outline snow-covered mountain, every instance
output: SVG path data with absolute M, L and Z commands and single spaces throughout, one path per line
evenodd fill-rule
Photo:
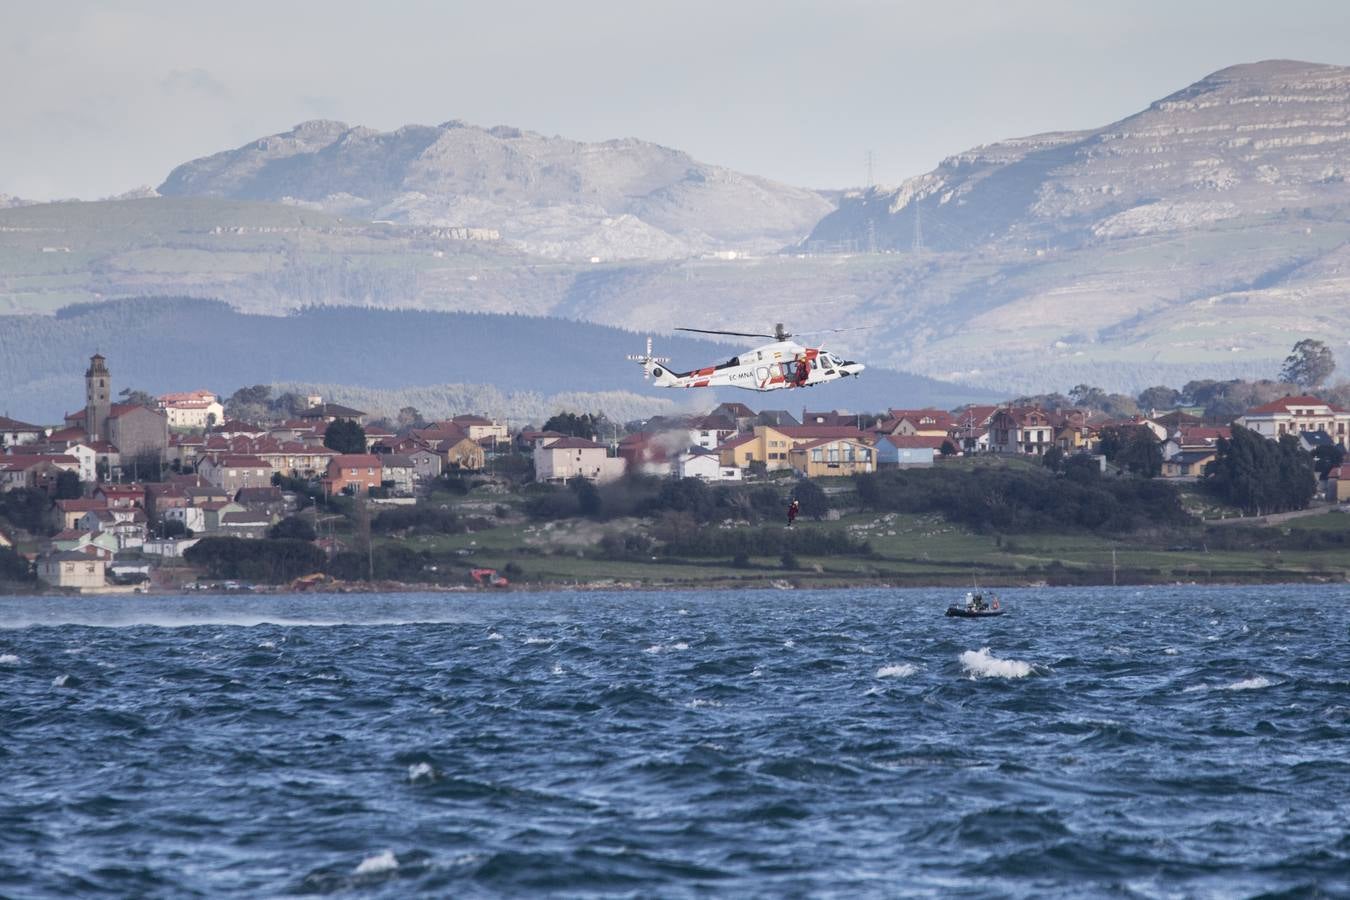
M 773 251 L 799 240 L 833 207 L 820 193 L 698 162 L 682 152 L 635 139 L 585 143 L 502 126 L 486 129 L 454 121 L 435 126 L 409 125 L 388 133 L 321 119 L 175 168 L 158 190 L 162 194 L 279 201 L 409 225 L 466 227 L 496 230 L 503 241 L 534 254 L 565 258 L 654 259 L 687 257 L 720 250 Z

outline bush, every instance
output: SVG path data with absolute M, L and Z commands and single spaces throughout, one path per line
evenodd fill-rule
M 1010 466 L 987 467 L 971 470 L 929 469 L 900 470 L 854 477 L 859 498 L 864 508 L 911 513 L 935 513 L 978 532 L 1059 531 L 1075 528 L 1109 532 L 1122 532 L 1160 525 L 1184 524 L 1190 521 L 1173 486 L 1164 482 L 1138 479 L 1103 479 L 1089 467 L 1096 465 L 1086 459 L 1082 464 L 1071 458 L 1067 475 L 1059 478 L 1045 470 Z
M 0 583 L 29 584 L 35 580 L 35 576 L 27 559 L 9 548 L 0 548 Z
M 229 537 L 206 537 L 184 552 L 184 558 L 193 566 L 205 570 L 210 577 L 277 583 L 324 570 L 325 556 L 321 549 L 308 542 L 296 540 L 252 540 Z
M 830 501 L 822 488 L 816 483 L 807 479 L 803 479 L 798 482 L 793 491 L 793 495 L 798 501 L 800 505 L 800 514 L 818 521 L 824 518 L 830 509 Z
M 295 516 L 290 516 L 276 523 L 269 531 L 268 536 L 273 540 L 286 539 L 309 541 L 315 541 L 316 535 L 313 526 L 308 520 Z
M 465 527 L 456 514 L 451 511 L 428 505 L 401 506 L 381 511 L 371 522 L 371 529 L 377 533 L 388 534 L 396 532 L 430 534 L 454 534 L 463 532 Z

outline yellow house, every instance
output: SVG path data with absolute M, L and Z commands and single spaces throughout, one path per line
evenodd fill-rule
M 77 551 L 66 551 L 47 554 L 39 559 L 37 573 L 40 580 L 54 586 L 80 589 L 81 591 L 98 590 L 106 586 L 106 563 L 103 558 Z
M 793 448 L 789 453 L 792 468 L 806 477 L 829 477 L 876 472 L 876 450 L 860 439 L 846 438 L 821 438 Z
M 464 437 L 453 443 L 446 441 L 440 450 L 441 456 L 447 468 L 464 468 L 476 472 L 483 469 L 487 462 L 487 453 L 483 452 L 483 445 L 474 440 Z
M 791 450 L 795 447 L 825 438 L 848 438 L 861 442 L 863 434 L 854 426 L 780 426 L 758 425 L 751 434 L 741 435 L 722 444 L 718 449 L 720 466 L 744 468 L 755 462 L 763 462 L 768 470 L 777 470 L 791 467 L 789 456 Z

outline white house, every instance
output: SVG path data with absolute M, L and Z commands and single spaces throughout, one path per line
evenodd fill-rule
M 719 453 L 699 447 L 680 454 L 675 458 L 677 478 L 695 477 L 707 481 L 738 481 L 742 479 L 742 470 L 738 467 L 721 465 Z
M 1334 442 L 1344 448 L 1350 438 L 1350 412 L 1336 408 L 1316 397 L 1305 395 L 1294 397 L 1286 397 L 1249 410 L 1236 420 L 1238 424 L 1274 441 L 1284 434 L 1299 435 L 1306 432 L 1326 431 Z
M 625 463 L 623 459 L 609 457 L 607 448 L 603 445 L 579 437 L 566 437 L 536 448 L 533 455 L 536 481 L 565 481 L 574 477 L 580 477 L 600 483 L 616 480 L 624 475 Z
M 8 448 L 37 442 L 45 436 L 46 431 L 41 427 L 15 420 L 5 416 L 0 416 L 0 448 Z
M 214 393 L 204 390 L 170 393 L 157 397 L 157 405 L 165 413 L 169 428 L 204 429 L 224 422 L 224 409 L 218 398 Z

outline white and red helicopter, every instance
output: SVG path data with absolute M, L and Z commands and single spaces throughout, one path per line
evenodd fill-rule
M 706 387 L 734 387 L 757 391 L 766 391 L 813 386 L 846 377 L 859 375 L 865 368 L 863 364 L 838 358 L 822 347 L 807 347 L 796 342 L 780 322 L 772 334 L 750 333 L 676 327 L 677 331 L 731 336 L 771 338 L 774 342 L 743 352 L 723 363 L 685 372 L 671 371 L 667 365 L 669 358 L 653 356 L 651 337 L 647 338 L 646 353 L 639 355 L 628 355 L 628 359 L 642 363 L 645 378 L 651 378 L 657 387 L 689 388 Z M 829 333 L 858 329 L 831 329 Z

